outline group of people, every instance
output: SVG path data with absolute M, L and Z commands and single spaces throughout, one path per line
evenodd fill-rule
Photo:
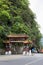
M 31 49 L 28 47 L 24 47 L 23 51 L 23 55 L 31 55 Z

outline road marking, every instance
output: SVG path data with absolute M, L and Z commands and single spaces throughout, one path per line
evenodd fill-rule
M 35 60 L 25 64 L 25 65 L 29 65 L 37 62 L 43 59 L 38 59 L 36 60 Z

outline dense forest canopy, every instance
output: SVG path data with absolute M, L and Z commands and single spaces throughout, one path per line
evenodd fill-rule
M 31 40 L 35 40 L 36 45 L 40 45 L 38 44 L 41 37 L 41 34 L 39 30 L 39 27 L 36 21 L 35 20 L 35 15 L 29 7 L 29 1 L 27 0 L 0 0 L 0 43 L 2 43 L 2 40 L 6 38 L 6 34 L 7 35 L 11 33 L 12 33 L 16 34 L 14 33 L 19 34 L 19 33 L 22 34 L 20 33 L 29 35 L 29 39 Z

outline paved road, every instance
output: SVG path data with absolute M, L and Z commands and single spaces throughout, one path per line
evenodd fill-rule
M 28 56 L 18 55 L 14 55 L 4 56 L 0 56 L 0 65 L 43 65 L 43 54 L 36 54 L 32 56 Z

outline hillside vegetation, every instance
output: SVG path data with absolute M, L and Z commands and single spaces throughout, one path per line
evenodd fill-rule
M 2 44 L 4 39 L 6 39 L 6 35 L 13 33 L 13 34 L 17 33 L 15 34 L 27 34 L 28 35 L 30 40 L 35 40 L 36 45 L 39 46 L 39 42 L 41 37 L 41 34 L 39 30 L 39 26 L 35 20 L 35 15 L 29 7 L 29 1 L 27 0 L 0 0 L 0 48 L 3 48 L 3 44 Z

